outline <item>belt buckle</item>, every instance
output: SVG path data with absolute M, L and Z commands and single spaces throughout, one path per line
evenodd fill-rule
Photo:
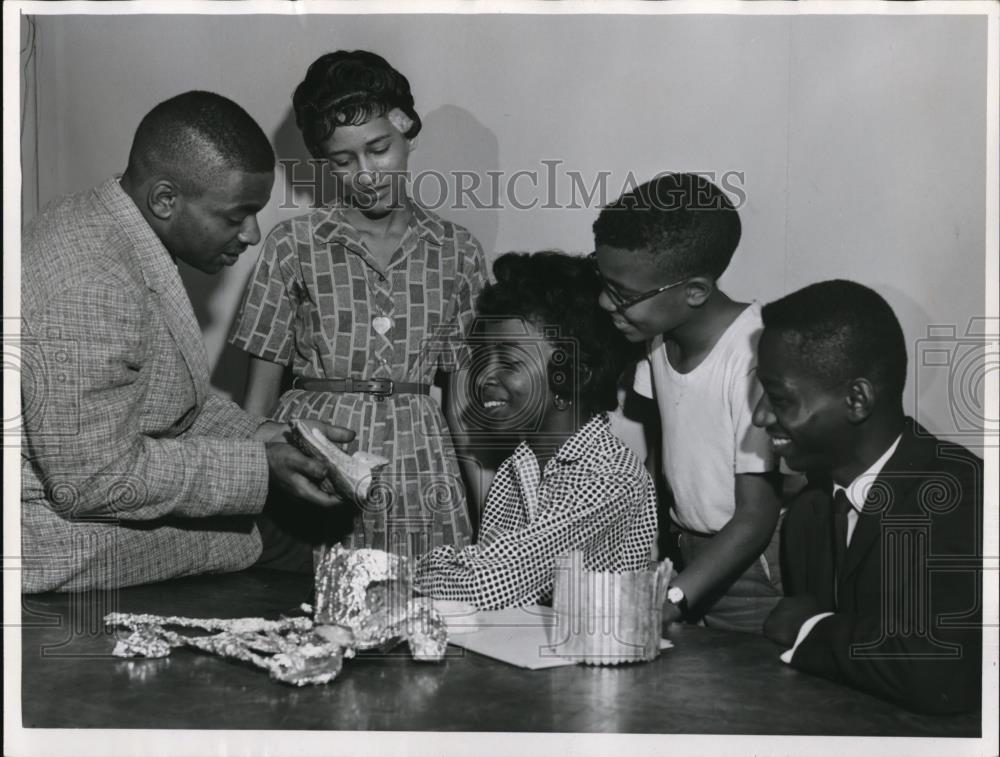
M 370 393 L 375 396 L 377 401 L 383 401 L 386 397 L 391 396 L 394 392 L 394 383 L 392 379 L 380 378 L 370 380 L 371 387 Z

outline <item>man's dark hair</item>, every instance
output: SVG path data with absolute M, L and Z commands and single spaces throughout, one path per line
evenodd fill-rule
M 363 124 L 374 118 L 385 115 L 394 108 L 398 108 L 414 122 L 403 135 L 410 139 L 416 137 L 421 128 L 421 120 L 414 108 L 414 101 L 408 80 L 379 55 L 365 50 L 346 51 L 341 50 L 323 55 L 309 66 L 305 78 L 297 87 L 293 96 L 293 106 L 297 124 L 307 148 L 314 158 L 323 158 L 322 144 L 330 138 L 338 126 Z
M 899 322 L 891 307 L 881 295 L 866 286 L 848 280 L 830 280 L 808 286 L 764 306 L 762 314 L 764 328 L 792 336 L 786 343 L 793 347 L 802 366 L 825 386 L 831 387 L 855 378 L 866 378 L 883 391 L 890 401 L 901 401 L 907 373 L 907 356 L 904 336 Z
M 248 173 L 262 173 L 274 170 L 275 156 L 272 146 L 261 128 L 245 110 L 228 98 L 206 91 L 191 91 L 176 96 L 158 104 L 142 119 L 136 131 L 129 157 L 127 173 L 135 177 L 165 174 L 178 183 L 182 191 L 191 195 L 199 195 L 209 185 L 212 177 L 220 171 L 240 171 Z
M 653 258 L 658 269 L 672 279 L 680 280 L 700 275 L 718 279 L 727 268 L 741 238 L 741 225 L 738 213 L 729 199 L 716 185 L 698 174 L 675 173 L 661 175 L 625 194 L 602 210 L 593 226 L 596 245 L 602 245 L 646 253 Z
M 552 329 L 558 340 L 571 340 L 575 351 L 575 365 L 548 366 L 549 387 L 558 395 L 567 396 L 575 383 L 577 398 L 585 417 L 618 407 L 618 379 L 629 362 L 637 358 L 636 347 L 624 338 L 597 303 L 603 285 L 589 259 L 551 251 L 532 253 L 508 253 L 498 258 L 492 267 L 496 282 L 486 286 L 478 300 L 477 314 L 480 319 L 520 318 L 533 324 L 541 330 Z M 556 382 L 555 376 L 565 373 L 565 368 L 576 368 L 562 382 Z

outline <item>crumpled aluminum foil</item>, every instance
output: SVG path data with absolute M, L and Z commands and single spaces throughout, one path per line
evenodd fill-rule
M 268 671 L 273 679 L 298 686 L 329 683 L 340 672 L 344 659 L 355 656 L 355 651 L 375 648 L 390 649 L 405 639 L 415 660 L 438 661 L 444 657 L 448 638 L 445 621 L 426 599 L 412 597 L 412 574 L 406 558 L 373 549 L 346 550 L 338 545 L 325 551 L 316 564 L 316 599 L 313 617 L 295 617 L 270 620 L 262 618 L 198 619 L 176 616 L 112 613 L 105 617 L 105 625 L 130 629 L 133 633 L 117 642 L 112 654 L 121 657 L 165 657 L 176 647 L 186 646 L 224 657 L 241 660 Z M 186 635 L 166 627 L 205 630 L 211 634 Z M 302 605 L 307 613 L 314 608 Z
M 356 649 L 389 648 L 406 639 L 416 659 L 434 661 L 443 658 L 447 644 L 447 631 L 444 620 L 425 599 L 414 599 L 412 570 L 407 558 L 376 549 L 346 549 L 338 544 L 319 553 L 315 569 L 315 617 L 317 622 L 342 626 L 353 631 Z
M 216 655 L 244 661 L 266 670 L 276 680 L 298 686 L 328 683 L 340 672 L 343 659 L 354 655 L 351 633 L 345 629 L 338 629 L 339 633 L 332 633 L 305 617 L 288 618 L 277 621 L 258 618 L 214 619 L 195 619 L 176 616 L 112 613 L 105 617 L 106 625 L 133 629 L 129 636 L 118 641 L 113 651 L 114 656 L 157 658 L 169 655 L 174 647 L 188 646 Z M 211 635 L 186 635 L 170 630 L 166 626 L 198 629 L 217 632 Z
M 408 632 L 406 638 L 411 653 L 414 659 L 424 661 L 439 661 L 444 655 L 448 640 L 448 633 L 445 620 L 431 605 L 429 599 L 413 599 L 410 604 L 407 628 Z
M 408 607 L 412 592 L 412 574 L 407 559 L 384 551 L 372 549 L 349 550 L 335 544 L 323 553 L 315 567 L 315 617 L 318 622 L 343 626 L 352 630 L 357 648 L 368 649 L 386 646 L 403 635 L 402 624 L 408 615 Z

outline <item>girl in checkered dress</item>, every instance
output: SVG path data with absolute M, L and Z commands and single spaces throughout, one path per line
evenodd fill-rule
M 582 550 L 587 570 L 626 571 L 645 569 L 653 555 L 657 524 L 654 486 L 643 464 L 610 430 L 606 412 L 618 406 L 617 383 L 633 351 L 597 304 L 602 285 L 588 259 L 544 251 L 531 255 L 504 254 L 495 264 L 496 284 L 487 286 L 480 298 L 474 330 L 468 421 L 470 439 L 492 446 L 505 439 L 514 450 L 498 469 L 486 501 L 478 543 L 463 549 L 443 545 L 419 559 L 416 571 L 417 588 L 431 597 L 467 601 L 484 610 L 549 601 L 556 557 L 571 550 Z

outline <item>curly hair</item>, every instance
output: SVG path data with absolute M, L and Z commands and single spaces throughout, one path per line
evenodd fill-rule
M 602 210 L 593 225 L 595 244 L 642 252 L 651 256 L 659 270 L 673 279 L 682 279 L 703 275 L 718 279 L 727 268 L 741 238 L 741 224 L 738 213 L 728 197 L 714 184 L 698 174 L 676 173 L 661 175 L 625 194 Z
M 507 253 L 497 259 L 493 267 L 495 282 L 486 286 L 478 299 L 477 316 L 482 319 L 519 318 L 530 322 L 543 332 L 549 329 L 558 334 L 558 340 L 571 340 L 576 352 L 575 371 L 564 380 L 555 379 L 564 369 L 550 363 L 548 372 L 549 384 L 553 392 L 566 396 L 568 384 L 576 389 L 576 397 L 587 417 L 618 406 L 618 380 L 629 362 L 638 358 L 638 346 L 628 342 L 614 326 L 608 315 L 597 303 L 603 284 L 588 258 L 550 251 L 532 253 Z
M 794 345 L 800 364 L 825 386 L 834 386 L 853 378 L 864 377 L 883 390 L 890 401 L 901 401 L 907 373 L 907 355 L 904 334 L 895 313 L 883 297 L 868 287 L 849 280 L 831 280 L 810 285 L 766 305 L 761 309 L 764 328 L 792 336 L 786 343 Z
M 293 105 L 297 125 L 302 134 L 306 146 L 312 156 L 322 158 L 321 145 L 331 137 L 337 127 L 343 125 L 361 125 L 396 108 L 406 114 L 413 123 L 403 135 L 412 140 L 421 130 L 421 120 L 414 108 L 414 101 L 408 80 L 379 55 L 365 50 L 346 51 L 342 50 L 323 55 L 309 66 L 305 78 L 297 87 L 293 95 Z

